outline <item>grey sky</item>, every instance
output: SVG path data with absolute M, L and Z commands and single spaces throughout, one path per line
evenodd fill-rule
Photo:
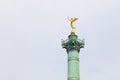
M 67 80 L 67 54 L 65 50 L 61 46 L 61 39 L 66 39 L 69 34 L 70 30 L 69 23 L 66 16 L 77 17 L 80 19 L 75 23 L 76 28 L 76 32 L 79 38 L 85 38 L 85 42 L 86 44 L 84 49 L 81 49 L 80 58 L 80 75 L 81 80 L 116 80 L 120 80 L 120 24 L 120 0 L 0 0 L 0 80 L 57 80 Z

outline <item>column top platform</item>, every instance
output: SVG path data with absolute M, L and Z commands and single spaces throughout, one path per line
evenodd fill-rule
M 62 47 L 66 49 L 67 51 L 68 52 L 72 50 L 77 50 L 79 52 L 81 47 L 82 49 L 84 46 L 84 39 L 82 40 L 77 38 L 79 37 L 74 33 L 71 33 L 68 37 L 68 39 L 62 41 Z

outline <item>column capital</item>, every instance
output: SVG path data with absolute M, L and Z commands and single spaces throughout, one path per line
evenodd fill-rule
M 84 39 L 82 40 L 77 38 L 79 37 L 74 33 L 71 33 L 68 37 L 68 39 L 62 41 L 62 47 L 66 49 L 67 51 L 68 52 L 72 50 L 77 50 L 79 52 L 81 47 L 82 49 L 84 46 Z

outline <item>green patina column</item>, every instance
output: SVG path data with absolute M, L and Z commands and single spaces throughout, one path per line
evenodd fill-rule
M 67 40 L 63 40 L 62 43 L 62 47 L 66 49 L 67 50 L 68 58 L 68 80 L 80 80 L 79 65 L 79 56 L 80 48 L 83 48 L 84 46 L 84 40 L 82 40 L 78 39 L 78 36 L 74 33 L 76 32 L 71 32 L 71 34 L 69 35 Z

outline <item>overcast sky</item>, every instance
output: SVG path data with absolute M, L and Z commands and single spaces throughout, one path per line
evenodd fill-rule
M 67 80 L 67 55 L 66 50 L 61 48 L 61 39 L 67 39 L 71 29 L 68 21 L 66 16 L 77 17 L 80 19 L 75 23 L 76 33 L 81 39 L 85 38 L 85 48 L 81 49 L 80 56 L 79 54 L 80 60 L 80 76 L 81 80 L 120 80 L 120 0 L 0 0 L 0 80 Z

